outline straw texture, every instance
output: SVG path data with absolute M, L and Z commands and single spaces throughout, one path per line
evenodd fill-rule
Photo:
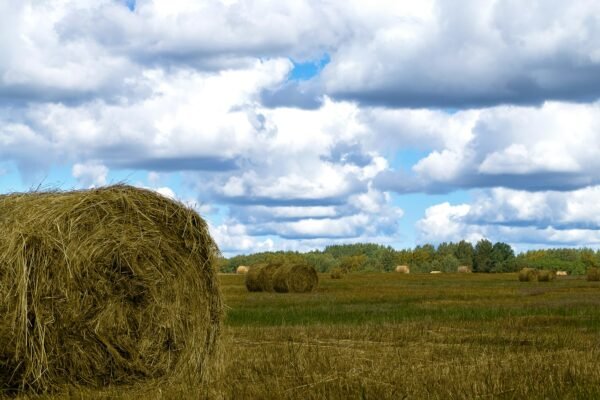
M 123 185 L 118 185 L 94 190 L 69 192 L 40 192 L 0 195 L 0 388 L 44 392 L 65 384 L 97 386 L 132 383 L 141 380 L 205 379 L 216 352 L 222 317 L 222 304 L 214 264 L 219 251 L 209 234 L 205 221 L 195 212 L 154 192 Z

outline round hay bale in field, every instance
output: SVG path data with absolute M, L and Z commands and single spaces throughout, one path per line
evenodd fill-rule
M 600 281 L 600 268 L 589 268 L 587 272 L 587 280 L 590 281 Z
M 536 269 L 530 268 L 524 268 L 519 272 L 518 277 L 519 281 L 524 282 L 532 282 L 536 281 L 538 276 L 538 272 Z
M 538 273 L 538 277 L 537 277 L 539 282 L 549 282 L 555 280 L 556 276 L 556 272 L 555 271 L 547 270 L 540 270 Z
M 568 272 L 566 271 L 556 271 L 556 275 L 559 276 L 568 276 Z
M 343 277 L 343 270 L 341 269 L 342 268 L 336 267 L 331 270 L 330 275 L 331 279 L 342 279 Z
M 258 292 L 263 291 L 270 292 L 274 291 L 273 286 L 273 275 L 280 264 L 276 263 L 263 263 L 250 267 L 246 275 L 245 284 L 248 291 L 253 292 Z
M 237 267 L 236 272 L 238 274 L 247 274 L 250 267 L 241 265 Z
M 268 292 L 274 292 L 273 280 L 273 276 L 276 271 L 280 266 L 280 263 L 273 263 L 271 262 L 263 266 L 262 266 L 258 274 L 258 282 L 262 290 Z
M 263 290 L 259 283 L 258 276 L 261 269 L 264 264 L 256 264 L 258 265 L 251 266 L 246 274 L 245 279 L 245 285 L 248 291 L 253 292 L 259 292 Z
M 205 221 L 194 211 L 157 193 L 124 185 L 118 185 L 86 191 L 64 192 L 38 192 L 0 196 L 0 323 L 0 392 L 14 390 L 45 392 L 67 384 L 76 384 L 96 387 L 112 384 L 127 384 L 150 379 L 154 382 L 168 382 L 195 379 L 202 382 L 214 364 L 223 311 L 215 266 L 218 250 L 208 231 Z
M 318 276 L 315 269 L 311 266 L 299 263 L 294 264 L 279 266 L 273 274 L 273 287 L 276 292 L 283 293 L 291 292 L 300 293 L 310 292 L 314 290 L 318 283 Z
M 460 266 L 457 268 L 457 272 L 460 273 L 470 273 L 472 272 L 470 267 L 466 266 Z
M 408 274 L 410 273 L 410 270 L 409 266 L 405 265 L 399 265 L 395 267 L 395 272 L 399 273 Z

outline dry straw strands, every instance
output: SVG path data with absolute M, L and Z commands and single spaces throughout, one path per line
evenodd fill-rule
M 28 390 L 44 392 L 66 384 L 101 386 L 109 384 L 126 384 L 148 379 L 157 382 L 195 379 L 201 382 L 213 366 L 222 317 L 222 304 L 214 265 L 218 251 L 205 222 L 197 213 L 152 191 L 119 185 L 88 191 L 64 192 L 38 192 L 0 196 L 0 337 L 0 390 Z
M 395 272 L 399 273 L 408 274 L 410 273 L 410 270 L 409 266 L 405 265 L 399 265 L 395 267 Z
M 245 281 L 245 285 L 248 291 L 253 292 L 258 292 L 263 290 L 259 282 L 259 275 L 262 271 L 262 268 L 267 264 L 260 264 L 251 266 L 246 274 Z
M 337 267 L 336 267 L 332 269 L 330 275 L 331 279 L 342 279 L 343 277 L 343 272 L 341 268 Z
M 253 292 L 260 291 L 270 292 L 275 291 L 283 293 L 288 292 L 299 292 L 297 293 L 309 292 L 315 289 L 318 283 L 318 276 L 313 267 L 303 264 L 298 263 L 287 265 L 277 262 L 265 264 L 261 264 L 251 267 L 249 271 L 246 275 L 245 283 L 248 290 Z
M 556 278 L 556 273 L 555 271 L 547 270 L 540 270 L 538 273 L 538 281 L 541 282 L 545 282 L 554 281 Z
M 271 263 L 266 263 L 264 264 L 260 264 L 250 267 L 245 279 L 245 284 L 248 291 L 253 292 L 258 292 L 263 291 L 270 292 L 274 291 L 273 284 L 273 275 L 279 264 Z
M 589 268 L 587 272 L 587 280 L 590 281 L 600 281 L 600 268 Z
M 530 282 L 537 281 L 538 275 L 538 273 L 536 269 L 530 268 L 523 268 L 519 273 L 518 277 L 519 281 L 524 282 Z
M 472 272 L 470 267 L 466 266 L 460 266 L 457 268 L 457 272 L 460 273 L 470 273 Z
M 298 293 L 304 293 L 313 291 L 316 287 L 318 283 L 318 276 L 314 268 L 305 264 L 297 263 L 295 264 L 279 266 L 273 275 L 273 287 L 276 292 L 283 293 L 291 292 Z
M 236 272 L 238 274 L 247 274 L 249 270 L 249 267 L 241 265 L 237 267 Z

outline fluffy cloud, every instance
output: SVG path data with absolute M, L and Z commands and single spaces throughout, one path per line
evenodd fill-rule
M 232 254 L 241 253 L 251 253 L 263 251 L 270 251 L 274 249 L 274 243 L 272 239 L 268 238 L 261 239 L 249 235 L 243 225 L 231 223 L 225 223 L 217 225 L 209 224 L 209 231 L 223 254 L 227 256 Z
M 121 2 L 110 0 L 89 1 L 79 0 L 62 0 L 51 2 L 24 1 L 0 4 L 0 101 L 9 101 L 13 106 L 16 102 L 49 101 L 76 103 L 99 99 L 120 102 L 143 98 L 153 89 L 153 82 L 139 79 L 145 70 L 156 69 L 189 68 L 211 72 L 233 69 L 246 69 L 260 59 L 285 57 L 299 59 L 311 59 L 320 57 L 351 32 L 345 19 L 338 19 L 340 3 L 324 7 L 319 3 L 310 1 L 295 2 L 247 1 L 224 2 L 216 0 L 197 2 L 163 1 L 138 1 L 133 12 Z
M 80 185 L 86 187 L 96 187 L 106 185 L 107 181 L 107 176 L 109 171 L 107 167 L 101 164 L 96 163 L 91 163 L 82 164 L 76 163 L 72 168 L 72 174 L 74 178 L 76 178 Z
M 438 243 L 444 241 L 453 241 L 465 239 L 475 241 L 484 236 L 497 241 L 505 241 L 518 245 L 555 245 L 560 246 L 583 245 L 596 246 L 600 245 L 600 206 L 600 185 L 569 192 L 559 192 L 553 191 L 532 193 L 524 191 L 498 188 L 479 192 L 471 204 L 452 205 L 444 203 L 426 209 L 425 217 L 417 223 L 420 241 Z
M 51 165 L 75 163 L 71 173 L 83 187 L 106 183 L 108 169 L 147 169 L 152 187 L 160 187 L 161 175 L 184 170 L 186 184 L 199 194 L 198 199 L 203 204 L 209 202 L 229 205 L 231 224 L 244 228 L 244 233 L 220 227 L 217 233 L 222 236 L 238 237 L 245 244 L 237 250 L 263 245 L 247 238 L 273 235 L 286 238 L 334 238 L 348 240 L 392 233 L 397 230 L 397 221 L 403 213 L 391 204 L 389 195 L 370 188 L 372 179 L 389 166 L 385 158 L 360 143 L 372 133 L 360 116 L 360 109 L 354 104 L 325 99 L 321 108 L 312 110 L 288 108 L 265 109 L 258 100 L 263 89 L 283 81 L 292 65 L 285 58 L 256 62 L 247 68 L 214 72 L 206 72 L 187 69 L 145 71 L 141 79 L 151 83 L 152 91 L 145 98 L 129 103 L 98 101 L 67 105 L 58 103 L 31 104 L 24 108 L 5 113 L 0 133 L 0 154 L 7 160 L 16 162 L 21 168 L 45 170 Z M 230 249 L 234 243 L 223 239 Z M 173 198 L 175 193 L 162 191 Z
M 105 184 L 114 170 L 149 171 L 148 184 L 168 197 L 178 197 L 166 176 L 178 175 L 185 190 L 195 193 L 197 208 L 216 220 L 210 229 L 227 253 L 278 248 L 298 249 L 359 240 L 394 241 L 402 211 L 392 201 L 390 191 L 438 193 L 459 189 L 504 188 L 483 191 L 470 205 L 443 204 L 430 208 L 417 226 L 422 241 L 491 236 L 530 243 L 593 243 L 598 226 L 596 202 L 600 173 L 599 151 L 600 103 L 594 102 L 600 92 L 599 5 L 588 1 L 534 1 L 525 8 L 514 0 L 404 2 L 377 0 L 275 2 L 266 0 L 209 0 L 201 2 L 140 0 L 131 9 L 116 1 L 63 0 L 50 2 L 26 1 L 0 4 L 0 158 L 5 165 L 15 166 L 30 184 L 51 169 L 68 167 L 81 187 Z M 293 80 L 295 64 L 318 60 L 320 75 L 306 81 Z M 418 161 L 399 159 L 405 150 L 420 155 Z
M 102 1 L 90 8 L 71 10 L 62 23 L 62 34 L 66 37 L 86 37 L 112 49 L 125 51 L 143 63 L 185 64 L 204 69 L 220 69 L 243 65 L 248 59 L 286 55 L 293 58 L 311 58 L 322 53 L 350 33 L 344 18 L 339 18 L 342 5 L 335 2 L 324 4 L 313 0 L 292 2 L 254 1 L 229 1 L 211 0 L 200 2 L 150 0 L 137 1 L 134 12 L 115 2 Z
M 600 149 L 600 138 L 597 134 L 600 123 L 600 103 L 585 104 L 557 103 L 549 102 L 540 107 L 527 107 L 505 106 L 447 114 L 441 118 L 439 123 L 419 121 L 426 131 L 437 130 L 438 142 L 432 141 L 434 150 L 414 164 L 410 175 L 405 171 L 384 171 L 377 179 L 377 186 L 381 189 L 402 192 L 418 191 L 441 192 L 462 188 L 502 187 L 535 191 L 552 190 L 570 190 L 582 188 L 600 182 L 600 162 L 596 155 Z M 400 113 L 394 117 L 402 121 L 404 115 Z M 398 136 L 403 137 L 401 121 Z M 457 132 L 448 136 L 447 131 Z M 435 132 L 429 137 L 436 138 Z
M 600 5 L 584 0 L 566 2 L 537 0 L 525 7 L 513 0 L 459 1 L 450 3 L 433 0 L 416 3 L 380 0 L 366 4 L 358 0 L 321 2 L 310 0 L 292 2 L 254 1 L 218 1 L 188 2 L 157 0 L 137 1 L 133 11 L 120 2 L 109 0 L 94 1 L 63 0 L 55 2 L 19 2 L 0 5 L 0 100 L 81 102 L 99 98 L 116 102 L 145 97 L 153 84 L 137 78 L 147 69 L 190 68 L 207 71 L 247 68 L 260 59 L 285 57 L 300 60 L 317 60 L 327 53 L 331 60 L 320 77 L 310 84 L 282 84 L 274 91 L 266 90 L 262 100 L 270 106 L 283 105 L 313 108 L 320 106 L 320 94 L 372 104 L 408 107 L 478 107 L 502 104 L 539 104 L 546 100 L 588 101 L 596 99 L 600 84 L 600 54 L 596 47 L 600 34 L 597 28 Z
M 9 111 L 3 121 L 0 113 L 0 155 L 17 160 L 34 160 L 40 154 L 47 154 L 42 163 L 76 162 L 80 159 L 98 159 L 109 167 L 134 168 L 153 170 L 219 170 L 235 168 L 235 158 L 241 156 L 243 151 L 256 143 L 255 111 L 251 105 L 260 88 L 282 78 L 290 66 L 287 60 L 275 60 L 266 62 L 257 62 L 249 69 L 210 74 L 181 69 L 170 74 L 160 70 L 146 71 L 142 78 L 152 83 L 152 92 L 145 100 L 124 104 L 116 104 L 99 101 L 71 106 L 58 103 L 33 104 L 24 109 Z M 37 166 L 33 161 L 30 168 Z
M 465 223 L 465 218 L 470 212 L 471 206 L 467 204 L 455 205 L 451 205 L 447 202 L 427 208 L 425 212 L 425 216 L 415 224 L 419 234 L 418 240 L 423 243 L 438 243 L 446 241 L 455 241 L 466 240 L 474 242 L 483 237 L 482 229 L 477 226 L 472 226 Z
M 479 195 L 470 212 L 467 220 L 471 223 L 484 224 L 493 224 L 509 226 L 520 226 L 527 225 L 542 228 L 551 227 L 564 230 L 573 229 L 600 229 L 600 185 L 586 188 L 568 192 L 559 192 L 553 191 L 532 193 L 524 191 L 512 190 L 498 188 L 487 191 Z
M 589 101 L 597 99 L 600 87 L 600 56 L 596 44 L 600 38 L 600 32 L 597 28 L 600 4 L 583 0 L 567 2 L 538 0 L 531 2 L 525 7 L 519 2 L 511 0 L 463 0 L 454 2 L 438 1 L 423 2 L 419 10 L 410 10 L 382 7 L 374 18 L 360 18 L 356 36 L 351 41 L 343 42 L 332 56 L 332 62 L 325 68 L 323 79 L 327 93 L 337 98 L 358 100 L 362 103 L 398 107 L 443 107 L 458 108 L 491 106 L 501 104 L 540 104 L 547 100 Z
M 346 239 L 361 237 L 373 237 L 396 234 L 399 220 L 403 214 L 402 210 L 394 206 L 388 194 L 370 189 L 366 192 L 350 195 L 346 200 L 335 206 L 291 206 L 275 207 L 253 206 L 235 206 L 231 214 L 236 222 L 243 225 L 248 232 L 258 236 L 263 235 L 274 235 L 289 239 L 331 238 Z
M 124 55 L 111 51 L 95 41 L 81 40 L 74 38 L 66 40 L 59 34 L 57 26 L 68 15 L 71 8 L 86 9 L 93 8 L 92 3 L 82 2 L 62 2 L 4 2 L 0 7 L 0 47 L 2 51 L 0 57 L 0 103 L 8 101 L 12 107 L 19 102 L 46 101 L 81 102 L 100 96 L 114 100 L 120 97 L 133 95 L 144 90 L 143 82 L 127 80 L 126 77 L 139 73 L 140 69 Z

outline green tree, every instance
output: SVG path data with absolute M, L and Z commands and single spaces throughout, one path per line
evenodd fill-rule
M 455 256 L 459 261 L 460 265 L 464 265 L 466 266 L 473 267 L 473 263 L 474 249 L 472 243 L 462 240 L 456 245 Z
M 363 269 L 366 266 L 368 258 L 363 254 L 358 255 L 342 257 L 340 261 L 340 266 L 346 273 L 356 271 Z
M 405 249 L 395 252 L 395 258 L 394 260 L 396 265 L 411 265 L 413 262 L 413 254 L 412 250 L 408 249 Z
M 448 254 L 441 258 L 441 259 L 439 263 L 440 265 L 440 270 L 446 272 L 456 272 L 457 269 L 460 264 L 458 259 L 452 254 Z
M 593 250 L 589 249 L 582 249 L 580 258 L 586 269 L 597 267 L 598 263 L 594 253 Z
M 496 272 L 507 272 L 515 269 L 511 265 L 516 265 L 514 262 L 515 256 L 514 252 L 512 248 L 508 243 L 498 242 L 493 245 L 493 247 L 491 256 L 492 260 L 492 266 L 491 271 Z
M 435 254 L 435 248 L 430 244 L 426 244 L 424 245 L 415 247 L 413 254 L 413 264 L 418 267 L 420 267 L 433 261 Z
M 449 255 L 454 255 L 456 251 L 457 247 L 457 244 L 449 242 L 443 242 L 438 245 L 437 252 L 437 256 L 439 259 L 443 259 L 445 257 Z
M 335 268 L 340 266 L 340 260 L 336 259 L 330 254 L 325 254 L 318 252 L 310 252 L 305 255 L 305 259 L 307 263 L 315 268 L 319 272 L 328 272 Z
M 382 271 L 392 271 L 395 266 L 396 252 L 391 247 L 387 247 L 379 250 L 377 254 L 377 261 L 378 269 Z
M 474 250 L 474 263 L 473 268 L 474 272 L 491 272 L 493 265 L 493 261 L 492 257 L 493 245 L 489 240 L 485 239 L 480 239 L 477 243 Z

